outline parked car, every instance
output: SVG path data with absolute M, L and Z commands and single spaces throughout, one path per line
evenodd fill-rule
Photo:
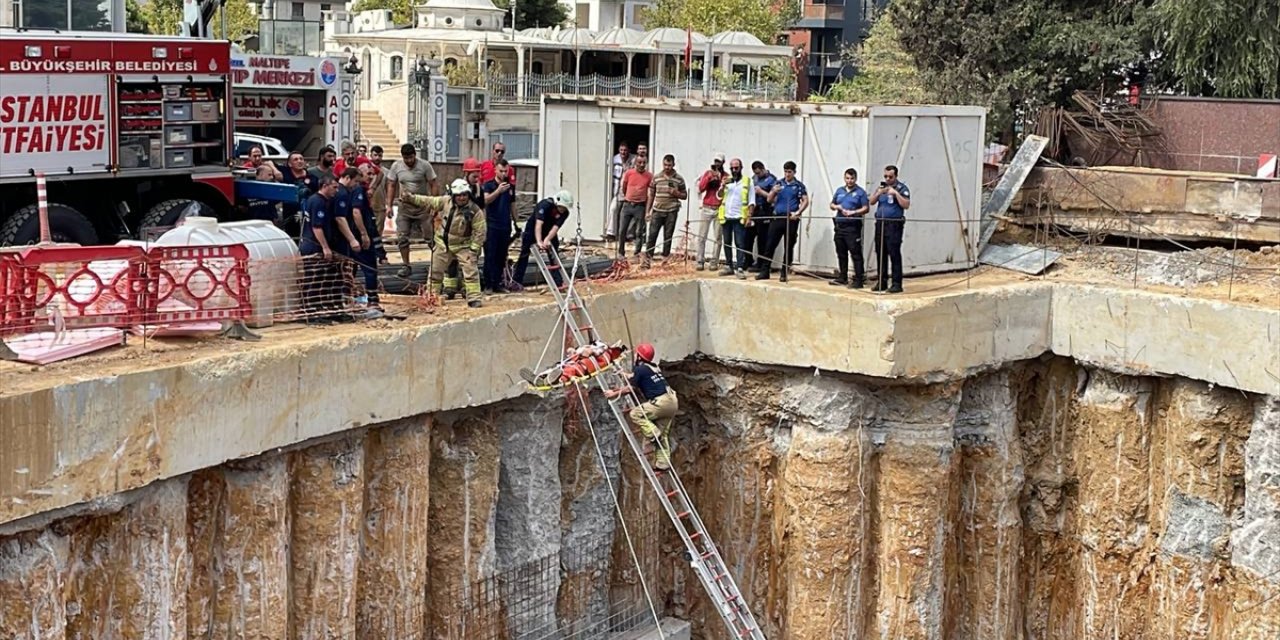
M 236 158 L 247 158 L 250 150 L 253 146 L 262 147 L 264 158 L 273 162 L 279 166 L 283 167 L 287 161 L 289 154 L 282 141 L 276 138 L 240 132 L 235 132 L 234 137 L 235 147 L 234 152 Z

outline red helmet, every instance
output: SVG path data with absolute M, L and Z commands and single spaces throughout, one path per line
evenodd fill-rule
M 462 170 L 465 172 L 477 172 L 481 171 L 481 163 L 473 157 L 469 157 L 464 160 L 462 166 Z
M 635 347 L 635 354 L 643 361 L 648 362 L 652 362 L 655 355 L 655 350 L 652 344 L 648 343 L 641 343 Z

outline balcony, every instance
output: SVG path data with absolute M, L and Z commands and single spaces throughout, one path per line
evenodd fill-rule
M 844 61 L 839 53 L 830 53 L 818 52 L 809 54 L 808 65 L 808 74 L 811 76 L 833 76 L 838 74 L 845 65 Z
M 642 97 L 699 98 L 704 95 L 704 90 L 717 99 L 740 100 L 791 100 L 795 94 L 795 85 L 783 86 L 779 84 L 753 80 L 749 82 L 741 80 L 731 84 L 723 84 L 713 79 L 705 87 L 702 80 L 660 80 L 656 78 L 638 78 L 618 77 L 590 74 L 579 77 L 569 73 L 527 74 L 521 78 L 511 74 L 492 74 L 486 79 L 490 104 L 533 107 L 539 104 L 543 94 L 564 94 L 582 96 L 619 96 Z

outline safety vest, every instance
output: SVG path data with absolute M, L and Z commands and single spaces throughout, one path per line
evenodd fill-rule
M 739 186 L 742 190 L 742 209 L 740 218 L 744 226 L 750 217 L 751 191 L 751 179 L 749 175 L 745 175 L 733 186 Z M 731 187 L 731 183 L 726 183 L 721 189 L 721 203 L 718 209 L 718 214 L 717 219 L 720 224 L 724 224 L 726 217 L 726 210 L 727 198 L 725 197 L 727 188 Z

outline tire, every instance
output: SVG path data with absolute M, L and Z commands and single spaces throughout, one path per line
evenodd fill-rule
M 181 221 L 189 215 L 188 210 L 194 203 L 198 208 L 198 216 L 215 217 L 216 213 L 210 206 L 202 202 L 190 199 L 179 198 L 162 201 L 151 208 L 142 218 L 138 230 L 139 234 L 149 228 L 162 228 L 166 230 L 177 225 Z
M 57 203 L 49 203 L 47 207 L 51 239 L 56 242 L 68 242 L 83 245 L 99 245 L 99 235 L 90 221 L 82 214 L 72 207 Z M 39 215 L 37 205 L 33 204 L 16 211 L 0 228 L 0 246 L 17 246 L 35 244 L 40 241 Z

